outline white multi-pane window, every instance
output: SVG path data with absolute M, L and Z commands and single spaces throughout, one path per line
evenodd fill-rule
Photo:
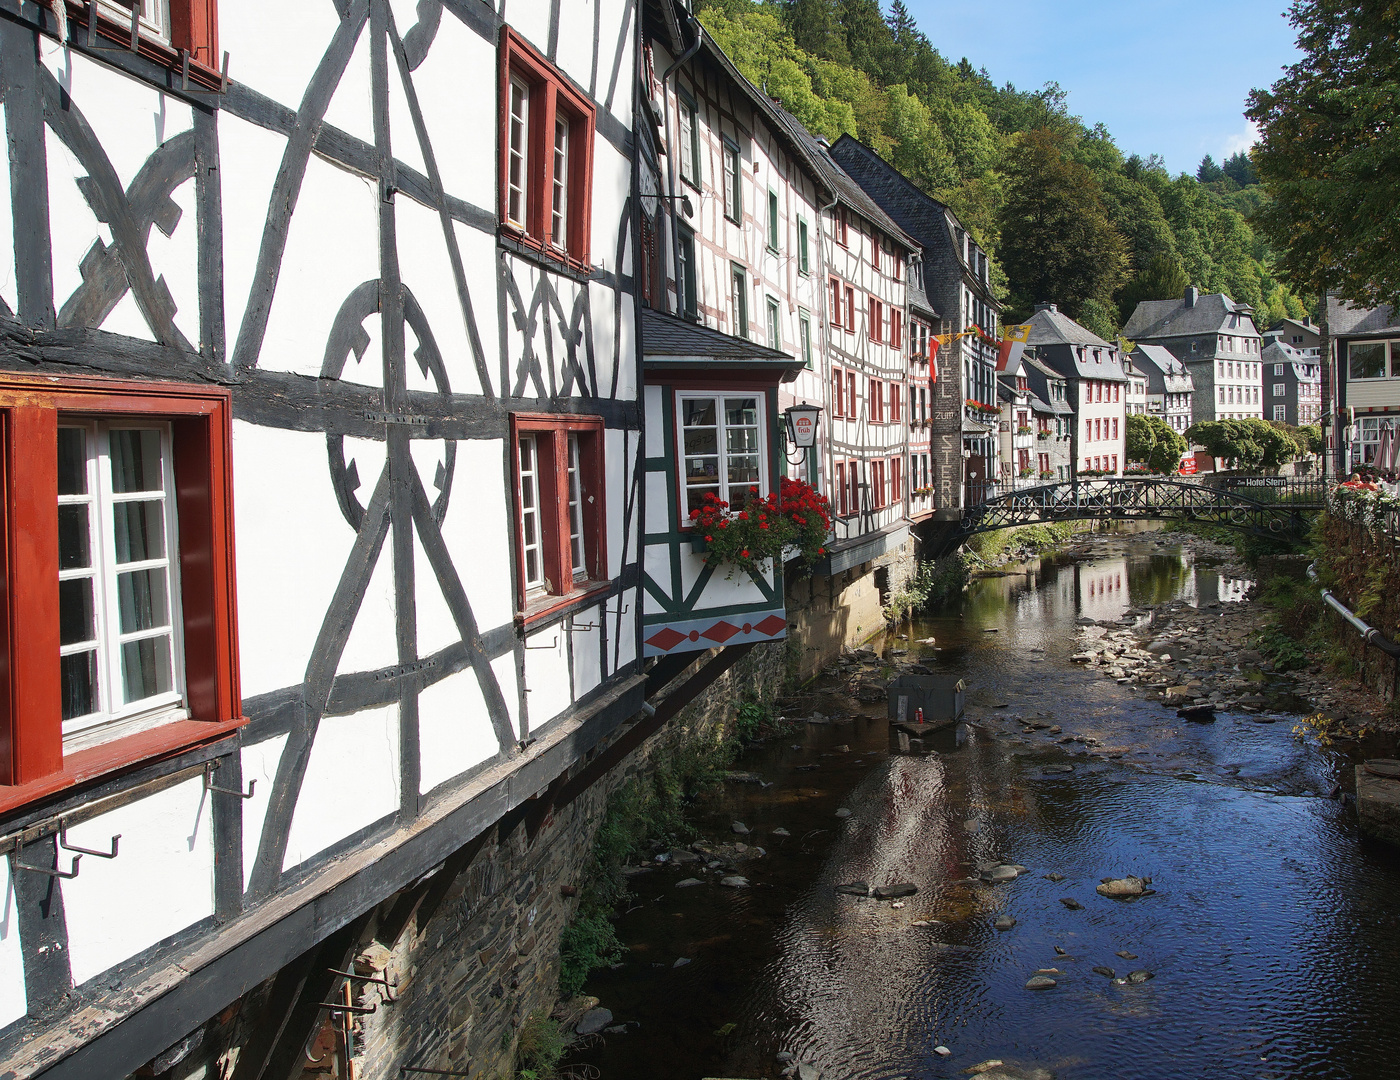
M 1285 397 L 1285 384 L 1281 383 L 1275 383 L 1273 386 L 1273 397 Z
M 137 0 L 135 7 L 139 18 L 140 30 L 143 36 L 153 36 L 169 42 L 170 28 L 169 0 Z M 133 9 L 131 2 L 123 3 L 118 0 L 98 0 L 98 6 L 102 14 L 106 15 L 120 22 L 124 27 L 130 25 Z
M 535 436 L 521 436 L 519 441 L 521 547 L 525 588 L 529 590 L 543 589 L 545 585 L 544 558 L 542 532 L 538 452 L 538 442 Z
M 700 158 L 698 121 L 696 106 L 685 97 L 681 97 L 679 104 L 680 171 L 683 179 L 698 187 L 700 182 L 699 178 L 698 163 Z
M 738 146 L 726 140 L 723 147 L 723 182 L 724 212 L 726 217 L 735 222 L 742 222 L 742 173 Z
M 1286 420 L 1286 407 L 1283 405 L 1275 405 L 1273 408 L 1273 418 L 1275 421 L 1282 422 Z
M 178 576 L 178 541 L 169 425 L 122 422 L 60 423 L 58 439 L 59 600 L 62 727 L 66 750 L 77 750 L 183 717 L 183 667 Z
M 782 345 L 781 320 L 781 308 L 778 300 L 772 297 L 768 297 L 766 302 L 767 312 L 769 343 L 769 348 L 780 349 Z
M 686 518 L 690 511 L 702 508 L 706 494 L 713 494 L 739 509 L 745 503 L 750 486 L 764 494 L 766 471 L 763 451 L 764 395 L 723 393 L 678 392 L 677 401 L 681 458 L 685 464 Z
M 572 575 L 576 580 L 587 578 L 587 566 L 585 556 L 581 482 L 581 470 L 579 456 L 579 440 L 577 434 L 570 433 L 567 438 L 568 460 L 568 500 Z
M 523 227 L 527 212 L 529 108 L 529 87 L 519 80 L 512 78 L 510 82 L 510 95 L 507 193 L 507 217 L 512 223 Z
M 568 192 L 569 164 L 568 157 L 570 124 L 567 118 L 556 116 L 554 137 L 551 218 L 551 242 L 558 247 L 566 247 L 568 235 Z

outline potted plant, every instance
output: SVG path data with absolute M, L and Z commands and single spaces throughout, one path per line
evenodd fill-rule
M 1019 436 L 1028 436 L 1033 433 L 1033 429 L 1028 426 L 1021 426 L 1017 428 L 1016 434 Z
M 824 553 L 831 526 L 829 499 L 804 482 L 783 477 L 778 492 L 760 497 L 757 487 L 749 487 L 742 509 L 736 509 L 713 494 L 706 495 L 702 506 L 690 513 L 694 537 L 704 542 L 705 562 L 712 565 L 727 563 L 731 569 L 760 574 L 767 559 L 782 558 L 785 548 L 796 548 L 801 570 L 809 570 Z

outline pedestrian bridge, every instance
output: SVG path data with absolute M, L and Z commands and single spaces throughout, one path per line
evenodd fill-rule
M 1020 525 L 1090 519 L 1113 520 L 1187 520 L 1225 527 L 1282 540 L 1304 541 L 1314 515 L 1324 507 L 1326 486 L 1323 480 L 1268 476 L 1232 476 L 1199 480 L 1159 477 L 1132 477 L 1076 480 L 1014 490 L 963 508 L 961 520 L 948 526 L 933 538 L 933 554 L 940 556 L 950 553 L 972 535 Z

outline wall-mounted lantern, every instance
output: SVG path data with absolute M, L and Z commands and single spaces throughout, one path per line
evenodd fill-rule
M 788 440 L 798 449 L 806 450 L 815 446 L 819 416 L 822 410 L 820 406 L 799 404 L 786 408 L 785 413 Z

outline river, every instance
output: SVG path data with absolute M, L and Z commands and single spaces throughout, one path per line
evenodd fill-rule
M 595 974 L 587 988 L 628 1027 L 574 1056 L 613 1080 L 779 1077 L 783 1050 L 834 1080 L 954 1077 L 990 1057 L 1071 1080 L 1111 1077 L 1270 1079 L 1400 1077 L 1400 856 L 1360 835 L 1351 811 L 1325 794 L 1350 773 L 1347 753 L 1302 744 L 1287 713 L 1221 714 L 1214 725 L 1197 725 L 1068 660 L 1078 647 L 1077 618 L 1117 619 L 1133 607 L 1181 597 L 1194 604 L 1236 603 L 1246 589 L 1162 537 L 1099 538 L 1076 553 L 1045 557 L 1026 574 L 977 580 L 959 601 L 915 624 L 905 640 L 876 642 L 967 681 L 967 721 L 928 755 L 891 752 L 884 704 L 862 705 L 824 683 L 788 713 L 854 714 L 752 750 L 734 767 L 760 774 L 770 786 L 730 783 L 695 807 L 701 835 L 733 841 L 731 822 L 743 821 L 767 855 L 739 866 L 750 887 L 721 888 L 716 872 L 697 887 L 674 888 L 687 870 L 660 868 L 633 879 L 634 905 L 616 924 L 629 951 L 622 966 Z M 854 881 L 918 885 L 902 906 L 835 893 L 835 886 Z M 1128 903 L 1095 894 L 1101 878 L 1149 876 L 1154 893 Z M 996 885 L 968 879 L 995 861 L 1026 866 L 1020 878 Z M 1024 986 L 1041 969 L 1054 969 L 1051 990 Z M 1025 722 L 1048 722 L 1064 733 L 1027 732 Z M 1393 753 L 1393 740 L 1379 740 L 1368 753 Z M 1144 982 L 1119 981 L 1135 970 L 1152 973 Z M 999 915 L 1017 920 L 1010 930 L 993 928 Z

